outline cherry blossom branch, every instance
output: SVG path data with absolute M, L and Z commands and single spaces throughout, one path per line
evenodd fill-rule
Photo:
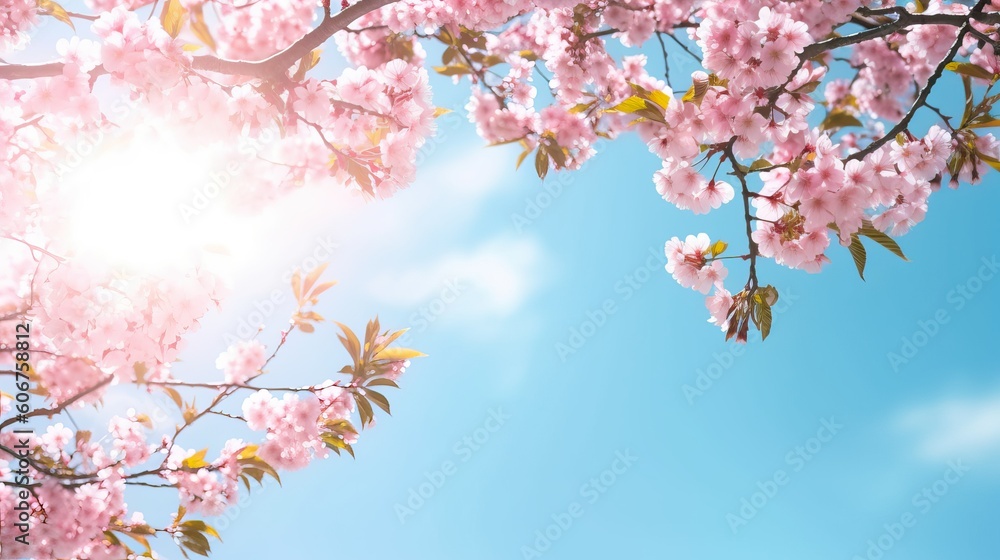
M 336 32 L 347 29 L 352 22 L 367 14 L 397 1 L 398 0 L 361 0 L 336 14 L 325 18 L 321 24 L 286 49 L 262 61 L 234 61 L 222 59 L 209 55 L 195 56 L 192 65 L 197 69 L 229 74 L 254 76 L 264 78 L 281 77 L 288 68 L 313 50 L 320 46 Z
M 966 19 L 959 31 L 957 37 L 947 53 L 938 64 L 906 114 L 890 131 L 880 138 L 872 142 L 863 149 L 848 156 L 847 160 L 859 160 L 874 152 L 906 129 L 919 108 L 925 104 L 933 87 L 942 75 L 946 66 L 955 56 L 962 46 L 965 37 L 971 28 L 973 22 L 989 0 L 979 0 L 970 13 L 970 17 Z
M 40 464 L 32 457 L 28 455 L 22 455 L 16 451 L 6 446 L 0 444 L 0 450 L 17 460 L 23 460 L 40 473 L 46 476 L 62 480 L 76 480 L 97 477 L 96 473 L 93 474 L 61 473 L 53 471 Z
M 666 35 L 676 43 L 686 52 L 692 57 L 700 63 L 702 63 L 702 59 L 697 55 L 686 45 L 671 33 L 667 32 Z
M 980 46 L 983 46 L 987 44 L 991 45 L 995 51 L 1000 49 L 1000 41 L 999 41 L 988 36 L 982 32 L 974 28 L 970 27 L 968 33 L 979 39 Z
M 620 30 L 616 28 L 611 28 L 607 29 L 601 30 L 579 36 L 580 42 L 586 42 L 592 39 L 601 37 L 609 35 L 620 32 Z
M 874 11 L 876 15 L 893 14 L 898 16 L 897 20 L 850 35 L 837 37 L 822 41 L 806 46 L 800 56 L 805 59 L 812 58 L 824 52 L 874 39 L 880 38 L 891 34 L 906 27 L 921 25 L 948 25 L 965 28 L 973 21 L 991 24 L 1000 23 L 1000 12 L 982 13 L 982 8 L 972 10 L 968 15 L 950 14 L 914 14 L 900 7 L 894 7 L 880 10 L 866 12 L 864 8 L 857 11 L 864 15 Z
M 245 418 L 239 415 L 227 413 L 222 411 L 214 411 L 214 410 L 210 413 L 232 419 L 238 420 L 246 422 Z
M 209 413 L 225 399 L 232 395 L 236 390 L 234 387 L 221 391 L 205 409 L 196 414 L 182 425 L 178 426 L 170 440 L 166 448 L 167 453 L 157 472 L 162 471 L 166 466 L 167 461 L 179 435 L 189 426 L 205 415 Z M 285 344 L 289 331 L 286 330 L 281 333 L 281 338 L 271 355 L 267 358 L 258 371 L 258 374 L 248 379 L 248 381 L 254 379 L 263 373 L 265 367 L 270 363 Z
M 228 383 L 222 382 L 218 383 L 198 382 L 191 382 L 175 380 L 170 380 L 166 381 L 143 381 L 142 384 L 160 386 L 172 386 L 194 388 L 219 389 L 244 389 L 256 391 L 265 390 L 275 392 L 292 392 L 313 391 L 321 388 L 311 386 L 295 387 L 264 387 L 246 384 Z M 343 386 L 338 381 L 331 385 L 343 388 L 351 388 L 348 386 Z
M 29 248 L 33 253 L 37 251 L 52 258 L 60 263 L 65 262 L 65 258 L 61 257 L 50 252 L 43 248 L 37 246 L 24 240 L 8 235 L 4 235 L 3 238 L 18 242 Z
M 80 399 L 108 384 L 112 381 L 113 376 L 108 374 L 104 379 L 88 388 L 85 389 L 66 400 L 62 402 L 56 407 L 44 409 L 36 409 L 24 416 L 28 418 L 40 416 L 46 416 L 50 417 L 58 414 Z M 14 416 L 0 424 L 0 430 L 17 422 L 18 417 Z
M 397 1 L 398 0 L 362 0 L 333 15 L 324 18 L 321 24 L 284 50 L 260 61 L 231 60 L 222 59 L 212 55 L 194 56 L 192 65 L 194 69 L 233 75 L 248 76 L 266 79 L 282 78 L 287 69 L 309 53 L 323 44 L 336 32 L 347 29 L 352 22 L 367 14 Z M 16 64 L 0 66 L 0 79 L 15 80 L 57 76 L 63 72 L 64 62 L 50 62 L 39 64 Z M 107 73 L 102 65 L 90 72 L 94 77 Z

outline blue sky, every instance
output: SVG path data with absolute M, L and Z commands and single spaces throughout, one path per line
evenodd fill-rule
M 764 264 L 761 279 L 777 286 L 783 295 L 770 340 L 738 349 L 708 323 L 701 296 L 678 286 L 662 269 L 662 245 L 667 238 L 704 231 L 742 247 L 738 207 L 731 206 L 704 218 L 679 211 L 660 200 L 649 180 L 658 163 L 634 137 L 610 145 L 581 174 L 549 177 L 549 197 L 529 168 L 513 171 L 514 150 L 483 148 L 467 123 L 442 121 L 444 139 L 429 155 L 415 186 L 387 202 L 367 206 L 346 228 L 330 234 L 343 243 L 332 259 L 331 273 L 342 282 L 324 304 L 323 313 L 358 326 L 376 311 L 385 325 L 414 327 L 411 344 L 431 355 L 413 365 L 393 399 L 395 416 L 384 419 L 358 446 L 358 460 L 335 460 L 286 477 L 283 491 L 264 490 L 226 524 L 218 554 L 223 558 L 326 554 L 334 546 L 342 557 L 399 558 L 599 558 L 613 555 L 700 560 L 878 557 L 868 541 L 881 539 L 885 559 L 992 558 L 999 544 L 992 506 L 1000 493 L 1000 395 L 994 351 L 998 291 L 992 280 L 973 280 L 1000 251 L 993 210 L 1000 201 L 992 172 L 983 185 L 934 194 L 928 219 L 902 241 L 910 263 L 872 247 L 866 283 L 860 280 L 845 248 L 831 249 L 832 264 L 819 276 Z M 274 378 L 313 379 L 339 351 L 328 331 L 296 342 L 275 366 Z M 569 344 L 573 328 L 589 334 L 580 348 L 561 356 L 556 345 Z M 454 88 L 438 83 L 439 105 L 460 107 Z M 892 363 L 889 353 L 903 355 L 905 339 L 921 346 L 907 363 Z M 613 311 L 596 330 L 584 324 L 609 302 Z M 764 506 L 742 512 L 743 498 Z M 978 291 L 961 296 L 958 284 Z
M 330 247 L 330 275 L 341 283 L 326 295 L 319 312 L 359 328 L 376 312 L 386 327 L 413 327 L 407 342 L 430 355 L 414 363 L 390 398 L 394 410 L 356 445 L 358 459 L 332 458 L 256 490 L 229 518 L 215 520 L 225 542 L 215 545 L 215 558 L 325 557 L 386 559 L 671 558 L 686 560 L 995 559 L 1000 542 L 995 506 L 1000 495 L 1000 386 L 995 349 L 1000 277 L 986 278 L 1000 253 L 998 173 L 990 171 L 982 185 L 938 192 L 931 198 L 928 218 L 901 241 L 908 263 L 872 245 L 864 283 L 844 247 L 830 249 L 831 264 L 818 276 L 763 263 L 760 278 L 782 294 L 770 339 L 736 348 L 708 323 L 702 296 L 679 286 L 662 268 L 662 244 L 671 237 L 704 232 L 743 248 L 741 209 L 734 203 L 707 216 L 695 216 L 661 201 L 650 180 L 659 163 L 634 136 L 609 144 L 581 173 L 548 176 L 549 196 L 529 166 L 514 171 L 515 147 L 485 148 L 464 118 L 444 116 L 413 187 L 387 201 L 358 206 L 333 193 L 308 190 L 261 220 L 260 242 L 224 310 L 209 317 L 177 368 L 178 375 L 208 379 L 224 339 L 277 289 L 285 290 L 284 273 Z M 346 357 L 329 326 L 311 335 L 295 335 L 267 376 L 273 384 L 309 383 L 332 377 Z M 434 78 L 437 104 L 460 111 L 466 89 Z M 168 493 L 129 500 L 138 509 L 170 511 L 174 497 Z M 192 447 L 214 440 L 233 425 L 219 422 L 184 443 Z M 260 340 L 268 344 L 291 307 L 280 302 Z M 577 350 L 559 355 L 575 329 L 591 333 Z M 153 401 L 121 396 L 107 407 L 155 407 Z M 696 67 L 680 53 L 672 67 L 675 76 L 689 75 Z M 920 345 L 906 363 L 891 363 L 890 352 L 902 355 L 907 341 Z M 294 229 L 280 222 L 281 211 L 297 215 Z M 161 543 L 165 559 L 181 557 L 168 543 Z M 737 263 L 729 274 L 736 283 L 746 270 Z

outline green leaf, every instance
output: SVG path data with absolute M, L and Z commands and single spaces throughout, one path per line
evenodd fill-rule
M 850 126 L 862 126 L 862 122 L 858 118 L 843 110 L 838 109 L 829 113 L 820 126 L 821 130 L 826 130 L 836 128 L 840 128 Z
M 650 100 L 652 101 L 665 110 L 669 106 L 670 98 L 665 93 L 659 90 L 651 90 Z
M 364 392 L 367 398 L 385 412 L 391 415 L 390 406 L 388 399 L 380 393 L 367 387 Z
M 633 95 L 612 108 L 611 110 L 628 114 L 634 113 L 647 107 L 645 98 Z
M 866 250 L 858 235 L 853 233 L 851 236 L 851 242 L 848 248 L 851 254 L 858 271 L 860 277 L 864 281 L 864 271 L 866 264 Z
M 346 450 L 352 457 L 356 457 L 351 445 L 335 434 L 329 433 L 325 433 L 320 436 L 325 445 L 339 455 L 341 450 Z
M 197 554 L 207 557 L 211 550 L 209 540 L 201 533 L 194 530 L 181 530 L 181 546 Z
M 728 244 L 722 240 L 718 240 L 713 244 L 711 245 L 710 249 L 712 257 L 716 257 L 724 252 L 728 246 Z
M 204 459 L 209 449 L 205 448 L 189 456 L 182 461 L 182 466 L 191 469 L 197 469 L 210 465 Z
M 381 386 L 388 386 L 396 388 L 399 388 L 398 384 L 391 380 L 386 378 L 374 378 L 367 383 L 366 387 Z
M 188 520 L 179 526 L 185 529 L 190 529 L 210 535 L 221 541 L 221 537 L 216 529 L 201 520 Z
M 963 127 L 967 129 L 988 128 L 1000 127 L 1000 119 L 996 119 L 991 117 L 989 117 L 984 120 L 974 119 L 973 123 L 970 123 Z
M 766 301 L 762 300 L 758 305 L 758 327 L 761 333 L 762 341 L 767 338 L 771 329 L 772 321 L 772 315 L 771 306 Z
M 354 395 L 361 419 L 362 428 L 366 427 L 371 421 L 374 415 L 370 402 L 363 396 L 356 393 Z
M 905 261 L 909 261 L 898 244 L 890 236 L 874 227 L 869 220 L 865 219 L 862 223 L 862 227 L 858 233 L 871 239 Z
M 549 166 L 549 157 L 547 151 L 540 146 L 536 153 L 535 164 L 536 173 L 540 179 L 544 179 L 548 172 Z
M 950 62 L 945 67 L 946 69 L 961 75 L 990 80 L 994 80 L 994 74 L 988 70 L 977 65 L 967 62 Z

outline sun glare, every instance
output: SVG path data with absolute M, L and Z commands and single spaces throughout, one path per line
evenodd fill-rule
M 194 221 L 181 210 L 208 181 L 210 172 L 218 165 L 210 151 L 186 149 L 178 137 L 161 130 L 142 128 L 123 138 L 105 139 L 100 149 L 65 178 L 60 190 L 71 200 L 68 244 L 78 257 L 144 272 L 159 272 L 197 262 L 200 254 L 208 248 L 224 247 L 234 242 L 232 227 L 223 210 L 208 208 L 212 216 L 200 216 Z

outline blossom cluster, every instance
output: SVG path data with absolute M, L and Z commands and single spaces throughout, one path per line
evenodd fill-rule
M 1 8 L 0 13 L 0 52 L 20 45 L 23 41 L 22 34 L 30 27 L 37 23 L 37 3 L 33 0 L 3 0 L 0 4 Z

